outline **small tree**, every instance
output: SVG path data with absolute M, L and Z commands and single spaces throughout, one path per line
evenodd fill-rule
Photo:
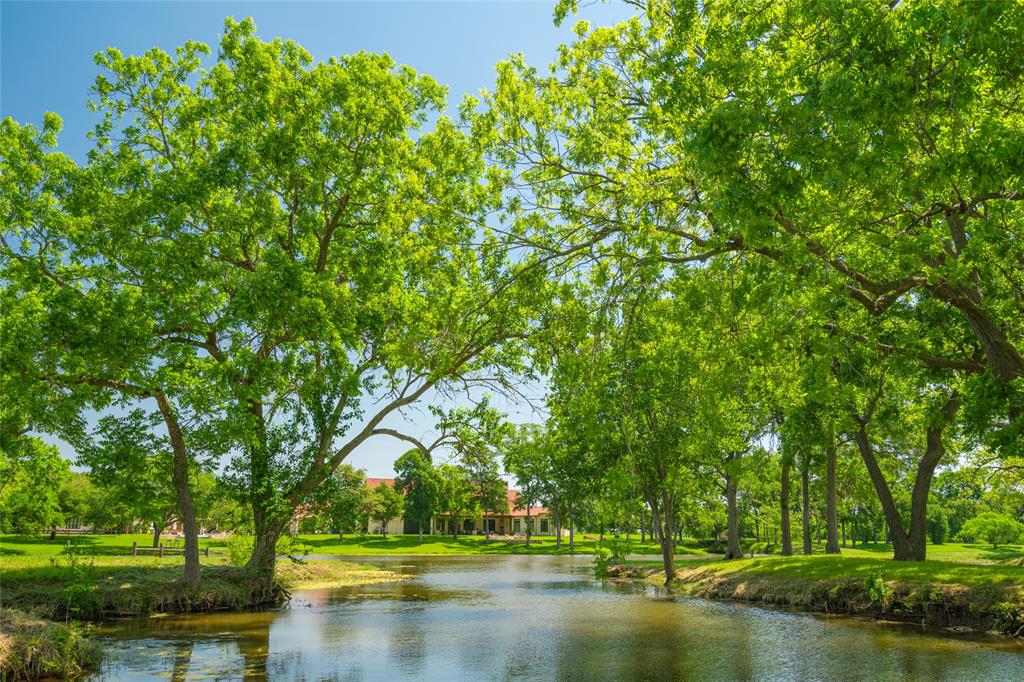
M 387 483 L 382 483 L 375 488 L 367 488 L 361 504 L 363 515 L 370 520 L 380 523 L 382 536 L 386 536 L 386 529 L 388 521 L 401 515 L 403 511 L 404 503 L 404 497 Z
M 1008 544 L 1018 542 L 1024 533 L 1024 526 L 1009 516 L 992 512 L 985 512 L 966 522 L 960 532 L 960 538 L 967 541 L 974 541 L 984 537 L 995 549 L 1001 544 Z
M 438 509 L 447 513 L 451 521 L 453 538 L 458 538 L 458 528 L 460 520 L 477 512 L 479 508 L 478 498 L 475 489 L 466 472 L 463 468 L 449 464 L 444 464 L 437 469 L 439 484 Z
M 415 521 L 418 526 L 419 545 L 423 543 L 423 527 L 430 522 L 437 509 L 439 490 L 439 482 L 438 475 L 427 456 L 419 449 L 412 449 L 397 459 L 394 465 L 397 476 L 395 480 L 395 490 L 404 495 L 404 506 L 405 518 Z
M 312 501 L 312 514 L 320 526 L 327 526 L 329 530 L 337 532 L 339 539 L 343 539 L 345 532 L 351 530 L 358 524 L 361 508 L 365 495 L 365 471 L 343 463 L 316 492 Z
M 949 532 L 949 524 L 948 517 L 944 508 L 935 504 L 929 510 L 927 526 L 929 538 L 933 544 L 939 545 L 943 544 Z

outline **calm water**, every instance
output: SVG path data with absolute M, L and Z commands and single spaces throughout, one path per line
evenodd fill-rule
M 298 592 L 289 607 L 269 612 L 151 619 L 121 624 L 108 631 L 108 662 L 95 680 L 189 679 L 248 680 L 373 680 L 407 678 L 439 680 L 647 680 L 651 679 L 796 680 L 1024 680 L 1024 647 L 1001 640 L 978 641 L 925 635 L 914 629 L 788 613 L 728 603 L 667 598 L 657 590 L 631 585 L 609 585 L 593 579 L 587 558 L 512 556 L 449 558 L 372 557 L 368 561 L 416 576 L 402 583 Z

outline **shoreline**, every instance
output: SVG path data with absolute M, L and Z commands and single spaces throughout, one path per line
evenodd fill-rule
M 97 669 L 102 660 L 102 647 L 92 639 L 94 625 L 133 618 L 217 612 L 244 612 L 266 609 L 286 603 L 292 590 L 322 589 L 401 581 L 412 577 L 365 564 L 335 560 L 305 560 L 300 563 L 278 562 L 271 590 L 259 589 L 245 569 L 222 565 L 202 565 L 199 585 L 191 590 L 179 583 L 180 566 L 112 566 L 76 579 L 53 571 L 24 569 L 16 580 L 3 580 L 3 606 L 0 611 L 0 679 L 32 679 L 75 676 Z
M 698 565 L 678 567 L 670 591 L 677 595 L 779 607 L 798 612 L 859 618 L 880 624 L 893 623 L 927 626 L 937 635 L 993 635 L 1018 640 L 1024 639 L 1024 582 L 979 580 L 972 584 L 951 581 L 915 579 L 899 575 L 907 568 L 896 565 L 883 565 L 863 576 L 833 577 L 816 569 L 814 556 L 805 561 L 774 558 L 703 562 Z M 609 580 L 640 581 L 661 586 L 665 575 L 660 567 L 626 564 L 609 567 Z M 974 566 L 981 576 L 986 567 Z

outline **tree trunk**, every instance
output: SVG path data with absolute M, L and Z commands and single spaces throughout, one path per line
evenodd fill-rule
M 153 534 L 152 547 L 157 548 L 159 547 L 161 535 L 164 528 L 165 527 L 155 522 L 153 524 L 154 530 Z
M 839 546 L 836 471 L 836 450 L 834 438 L 830 434 L 826 454 L 826 517 L 827 533 L 825 554 L 839 554 L 841 551 Z
M 668 491 L 663 489 L 662 494 L 662 514 L 665 526 L 662 530 L 661 535 L 661 545 L 663 561 L 663 565 L 665 573 L 665 586 L 670 588 L 672 580 L 675 578 L 674 561 L 674 549 L 672 541 L 672 499 L 671 495 Z
M 801 468 L 802 498 L 802 522 L 803 544 L 803 555 L 811 555 L 812 551 L 810 529 L 810 511 L 809 488 L 809 464 L 805 462 Z
M 947 401 L 941 410 L 942 420 L 928 427 L 926 434 L 926 450 L 917 467 L 911 500 L 910 529 L 906 530 L 888 485 L 878 463 L 866 431 L 866 424 L 861 421 L 855 439 L 880 501 L 891 537 L 895 561 L 922 561 L 926 559 L 927 500 L 934 472 L 944 452 L 942 436 L 945 427 L 954 417 L 960 406 L 958 398 L 954 393 Z
M 571 553 L 575 552 L 574 551 L 574 528 L 573 507 L 570 502 L 568 513 L 569 531 L 569 548 Z
M 198 585 L 200 574 L 198 542 L 198 526 L 189 483 L 189 471 L 190 459 L 183 435 L 171 405 L 165 395 L 158 393 L 155 397 L 166 426 L 173 453 L 173 467 L 172 480 L 175 490 L 179 517 L 182 523 L 184 538 L 184 565 L 183 578 L 185 585 L 191 588 Z
M 737 477 L 736 467 L 739 453 L 730 453 L 730 461 L 726 478 L 727 524 L 727 544 L 725 559 L 738 559 L 743 557 L 739 535 L 738 512 L 736 501 L 737 491 L 736 481 Z
M 781 545 L 781 554 L 784 556 L 789 556 L 793 554 L 791 532 L 790 509 L 789 497 L 790 489 L 790 465 L 788 458 L 784 457 L 782 465 L 781 484 L 780 507 Z
M 531 505 L 528 504 L 526 507 L 526 541 L 525 546 L 529 549 L 532 534 L 531 517 L 530 510 L 531 512 Z
M 561 529 L 560 516 L 557 505 L 555 504 L 552 512 L 556 535 L 556 550 L 561 548 Z
M 417 522 L 418 531 L 418 544 L 422 545 L 423 541 L 423 522 L 421 521 Z
M 274 588 L 274 574 L 277 552 L 276 546 L 287 522 L 273 519 L 261 505 L 254 505 L 254 525 L 255 533 L 253 550 L 246 567 L 254 575 L 255 581 L 252 599 L 253 605 L 271 603 L 274 599 L 276 594 Z

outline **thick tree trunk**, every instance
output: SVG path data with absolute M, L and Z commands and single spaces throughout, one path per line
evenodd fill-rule
M 791 532 L 790 509 L 790 504 L 789 500 L 790 492 L 790 463 L 785 457 L 782 464 L 781 483 L 780 506 L 781 546 L 781 554 L 784 556 L 789 556 L 793 553 Z
M 725 559 L 739 559 L 743 556 L 740 544 L 738 519 L 736 474 L 735 470 L 736 462 L 739 457 L 739 453 L 731 453 L 730 458 L 730 464 L 726 479 L 727 523 L 727 544 Z
M 255 533 L 253 550 L 246 568 L 253 573 L 255 580 L 255 587 L 253 595 L 253 604 L 269 603 L 274 597 L 274 572 L 276 565 L 277 550 L 276 545 L 284 530 L 287 520 L 282 521 L 272 518 L 262 506 L 254 505 L 254 525 Z
M 189 470 L 190 460 L 184 438 L 171 404 L 165 395 L 160 393 L 155 396 L 168 433 L 173 455 L 173 467 L 172 480 L 175 490 L 179 517 L 182 523 L 184 536 L 184 564 L 183 579 L 185 584 L 190 587 L 198 585 L 200 574 L 198 542 L 198 526 L 189 483 Z
M 836 449 L 834 440 L 830 435 L 826 453 L 826 523 L 827 529 L 825 554 L 839 554 L 841 551 L 839 546 L 836 473 Z
M 809 466 L 805 462 L 801 468 L 802 502 L 802 523 L 803 545 L 803 555 L 812 555 L 812 547 L 810 529 L 810 510 L 809 487 Z

